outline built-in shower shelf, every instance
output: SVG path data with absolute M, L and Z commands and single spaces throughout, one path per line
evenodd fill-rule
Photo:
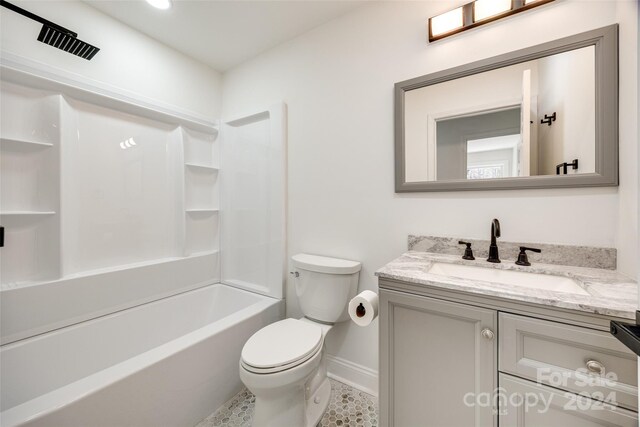
M 2 147 L 15 148 L 21 148 L 19 147 L 28 148 L 39 148 L 52 147 L 53 145 L 52 143 L 44 142 L 40 142 L 10 138 L 6 138 L 2 137 L 0 141 Z
M 205 251 L 201 251 L 192 253 L 187 256 L 189 258 L 205 256 L 215 255 L 219 253 L 219 250 L 207 250 Z
M 217 139 L 218 133 L 202 132 L 182 126 L 184 173 L 184 204 L 185 210 L 184 221 L 184 254 L 189 256 L 214 253 L 219 250 L 219 212 L 217 208 L 220 204 L 219 193 L 218 169 L 220 148 Z
M 37 215 L 54 215 L 57 213 L 53 211 L 6 211 L 4 212 L 0 212 L 1 217 L 2 216 L 18 216 Z
M 219 170 L 217 167 L 204 165 L 192 163 L 185 163 L 185 166 L 196 169 L 205 170 L 213 172 L 215 172 Z
M 186 212 L 189 213 L 214 213 L 219 211 L 219 209 L 186 209 Z

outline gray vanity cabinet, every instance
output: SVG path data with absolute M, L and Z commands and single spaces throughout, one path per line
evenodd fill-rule
M 380 427 L 472 427 L 587 427 L 591 426 L 624 427 L 638 426 L 638 372 L 636 355 L 611 336 L 607 330 L 609 319 L 602 315 L 582 314 L 469 294 L 444 290 L 420 288 L 409 282 L 380 281 Z
M 380 296 L 381 382 L 380 386 L 381 426 L 411 427 L 430 426 L 447 427 L 497 426 L 496 408 L 474 404 L 476 398 L 491 397 L 497 385 L 497 312 L 493 310 L 381 289 Z

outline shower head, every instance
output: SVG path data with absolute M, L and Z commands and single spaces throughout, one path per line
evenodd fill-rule
M 65 51 L 90 61 L 100 49 L 92 45 L 77 38 L 77 34 L 69 31 L 60 27 L 55 27 L 45 24 L 44 24 L 38 36 L 37 40 L 44 43 Z
M 4 0 L 0 0 L 0 5 L 38 22 L 44 24 L 37 38 L 37 40 L 85 59 L 91 60 L 100 49 L 92 45 L 77 38 L 77 33 L 71 31 L 67 29 Z

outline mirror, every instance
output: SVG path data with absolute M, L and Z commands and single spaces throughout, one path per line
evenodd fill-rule
M 438 181 L 457 179 L 488 179 L 523 176 L 566 174 L 595 173 L 595 48 L 591 46 L 582 48 L 409 91 L 405 95 L 405 158 L 407 182 Z M 556 169 L 556 165 L 572 162 L 578 158 L 577 168 L 569 167 Z
M 396 84 L 396 192 L 595 186 L 618 185 L 617 163 L 617 25 L 597 30 L 460 67 L 420 77 Z

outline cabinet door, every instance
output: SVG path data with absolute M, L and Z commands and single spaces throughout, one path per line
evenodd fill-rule
M 497 381 L 497 339 L 496 335 L 497 311 L 391 291 L 380 290 L 380 420 L 382 426 L 409 427 L 451 427 L 497 426 L 497 416 L 493 406 L 493 395 Z
M 614 427 L 637 427 L 638 423 L 637 413 L 571 393 L 562 391 L 505 374 L 500 374 L 501 403 L 500 414 L 500 427 Z

